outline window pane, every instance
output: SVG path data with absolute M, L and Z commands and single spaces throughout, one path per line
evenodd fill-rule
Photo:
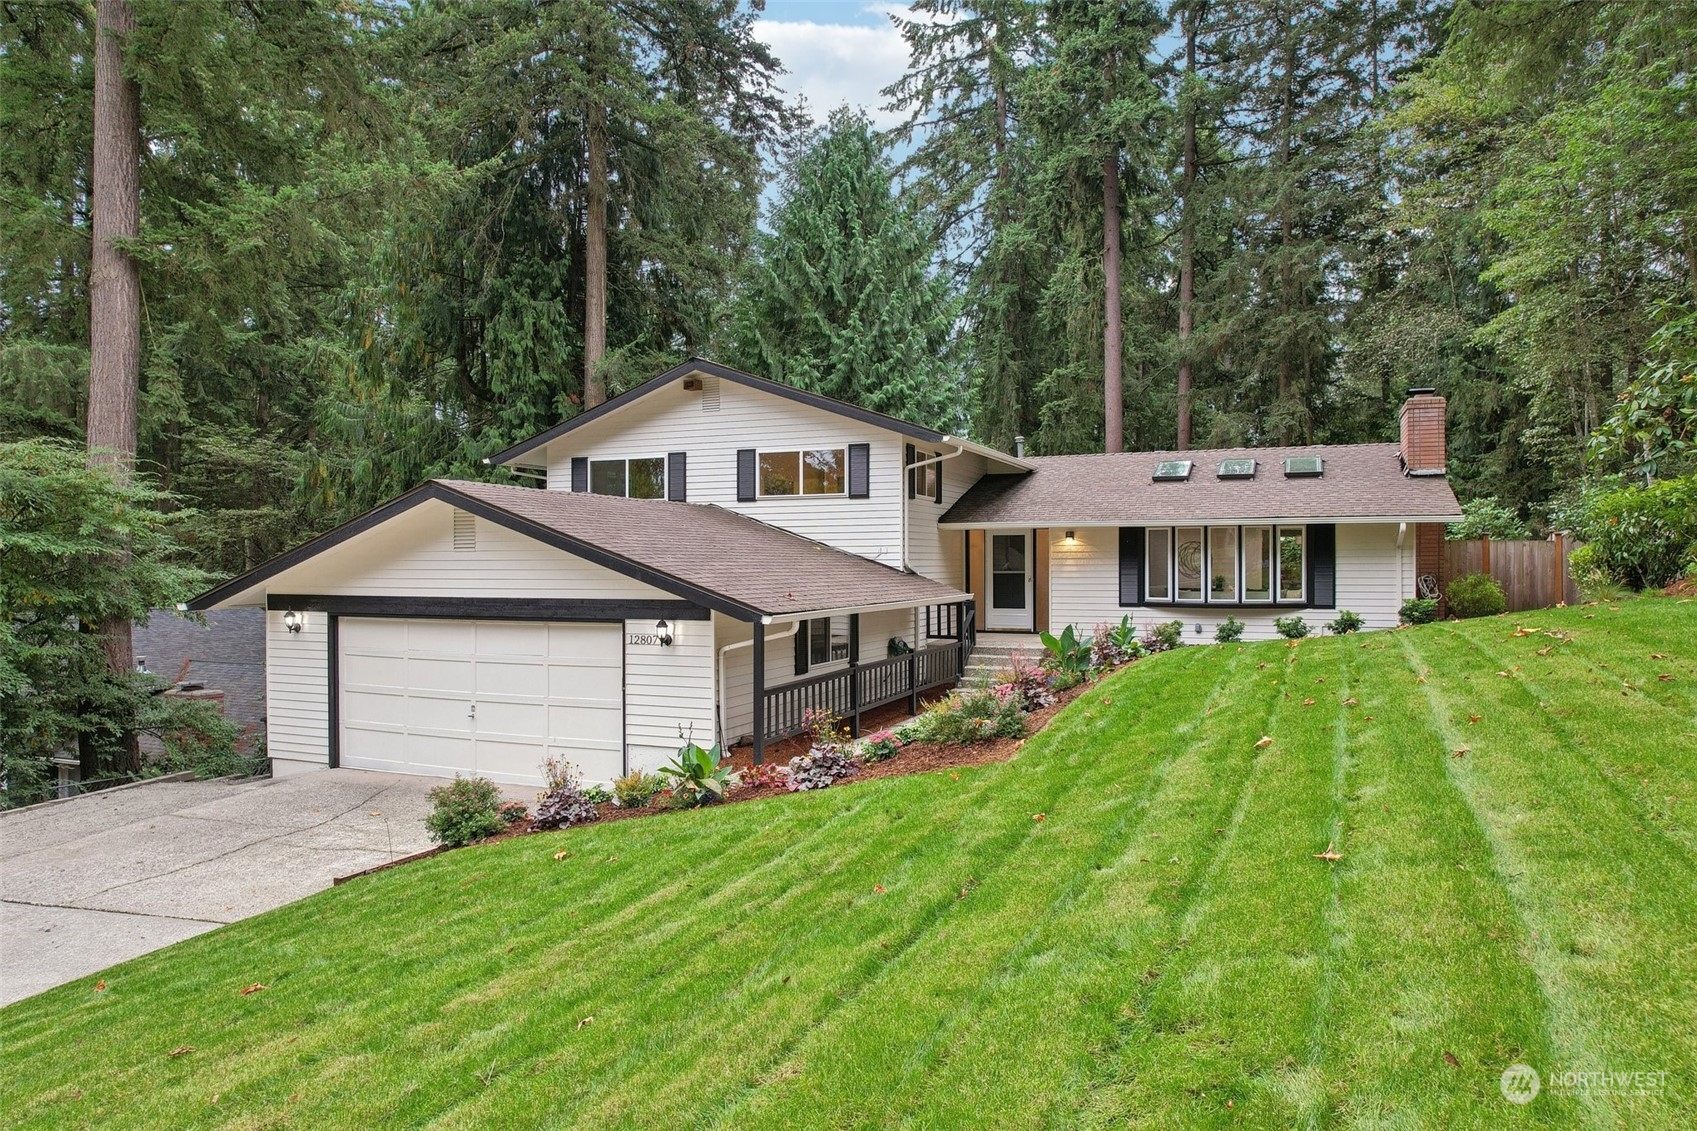
M 759 494 L 764 495 L 794 495 L 799 493 L 800 473 L 800 455 L 797 451 L 760 453 L 759 462 Z
M 816 665 L 828 662 L 831 652 L 831 618 L 816 618 L 809 621 L 809 640 L 810 664 Z
M 1278 532 L 1279 538 L 1279 600 L 1299 601 L 1304 598 L 1304 527 L 1280 527 Z
M 848 621 L 847 616 L 839 616 L 830 619 L 830 651 L 832 660 L 847 660 L 849 656 Z
M 1171 600 L 1170 577 L 1170 559 L 1171 531 L 1164 528 L 1147 530 L 1146 568 L 1148 576 L 1147 588 L 1148 600 Z
M 1233 527 L 1210 527 L 1209 532 L 1209 542 L 1210 602 L 1231 603 L 1238 601 L 1237 529 Z
M 1025 537 L 1021 535 L 992 535 L 992 572 L 1017 572 L 1023 574 L 1026 568 L 1025 559 Z
M 1272 598 L 1272 563 L 1271 559 L 1272 531 L 1267 527 L 1244 527 L 1243 531 L 1244 601 L 1266 601 Z
M 654 458 L 634 459 L 629 461 L 629 494 L 631 498 L 650 499 L 659 499 L 664 497 L 664 458 Z
M 626 468 L 624 460 L 597 460 L 590 463 L 590 491 L 597 494 L 622 496 L 626 494 L 625 476 Z
M 838 494 L 844 492 L 845 452 L 842 448 L 823 450 L 811 450 L 803 453 L 803 494 Z
M 1177 599 L 1181 601 L 1198 601 L 1202 600 L 1203 550 L 1202 528 L 1178 528 L 1174 533 L 1176 550 L 1177 578 Z

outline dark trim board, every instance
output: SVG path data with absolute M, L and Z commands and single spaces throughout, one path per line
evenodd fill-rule
M 328 693 L 327 716 L 328 731 L 327 740 L 327 760 L 329 768 L 339 768 L 341 755 L 339 673 L 339 617 L 331 613 L 327 618 L 327 681 Z
M 363 596 L 337 596 L 274 594 L 267 596 L 267 609 L 278 611 L 315 611 L 337 616 L 493 620 L 619 622 L 630 620 L 708 620 L 712 611 L 687 601 L 622 601 L 618 600 Z
M 715 362 L 693 357 L 632 389 L 531 438 L 488 457 L 485 462 L 495 465 L 506 464 L 568 433 L 603 417 L 680 378 L 696 372 L 722 379 L 930 443 L 940 443 L 947 439 L 944 434 L 819 394 L 796 388 L 743 372 Z

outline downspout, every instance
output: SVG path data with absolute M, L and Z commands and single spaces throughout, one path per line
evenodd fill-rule
M 718 656 L 718 705 L 719 709 L 718 728 L 719 732 L 718 739 L 722 749 L 728 739 L 726 734 L 728 711 L 726 661 L 727 653 L 734 649 L 753 647 L 752 633 L 749 639 L 731 643 L 720 648 Z M 792 622 L 788 631 L 774 636 L 768 636 L 764 639 L 768 645 L 791 638 L 798 633 L 803 619 L 799 618 Z M 760 623 L 767 624 L 773 623 L 771 616 L 763 616 Z
M 949 436 L 944 436 L 943 443 L 956 443 L 956 450 L 942 455 L 916 461 L 905 468 L 901 491 L 902 506 L 901 537 L 901 568 L 905 572 L 909 571 L 908 552 L 908 543 L 907 504 L 910 500 L 906 480 L 909 469 L 940 463 L 964 454 L 966 450 L 963 442 Z

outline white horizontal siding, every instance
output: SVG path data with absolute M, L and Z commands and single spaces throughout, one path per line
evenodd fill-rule
M 676 599 L 673 595 L 480 518 L 474 520 L 475 550 L 455 550 L 453 543 L 453 506 L 434 499 L 268 580 L 268 592 L 348 596 L 428 596 L 581 599 Z
M 1244 640 L 1277 638 L 1274 618 L 1300 614 L 1315 632 L 1336 615 L 1331 609 L 1214 609 L 1204 606 L 1122 608 L 1118 602 L 1118 530 L 1114 528 L 1077 528 L 1075 545 L 1066 545 L 1062 529 L 1050 530 L 1050 626 L 1056 632 L 1069 623 L 1088 633 L 1099 624 L 1118 624 L 1126 614 L 1142 630 L 1153 624 L 1178 619 L 1184 623 L 1186 642 L 1213 641 L 1215 628 L 1230 614 L 1245 624 Z M 1397 524 L 1338 524 L 1337 529 L 1337 608 L 1359 612 L 1369 629 L 1395 627 L 1402 599 L 1412 586 L 1412 531 L 1402 549 L 1397 547 Z
M 728 653 L 724 663 L 725 715 L 722 736 L 734 741 L 752 734 L 752 647 L 740 647 Z M 912 647 L 917 646 L 914 609 L 897 609 L 862 614 L 860 632 L 861 657 L 864 663 L 886 658 L 889 640 L 901 638 Z M 846 661 L 811 666 L 805 676 L 796 675 L 793 635 L 774 640 L 775 635 L 788 632 L 792 622 L 782 622 L 767 626 L 765 681 L 767 689 L 846 666 Z M 752 625 L 715 614 L 716 648 L 751 639 Z
M 964 453 L 935 465 L 943 470 L 943 501 L 937 504 L 933 497 L 907 500 L 908 564 L 915 572 L 947 585 L 963 589 L 965 582 L 963 566 L 965 533 L 959 530 L 941 531 L 936 522 L 986 471 L 985 459 L 974 453 Z
M 705 391 L 686 391 L 680 379 L 604 419 L 563 436 L 547 446 L 548 486 L 569 491 L 571 458 L 603 459 L 656 457 L 679 451 L 687 453 L 687 501 L 719 505 L 833 546 L 899 567 L 901 558 L 904 440 L 896 433 L 718 378 L 704 378 Z M 858 501 L 845 495 L 766 498 L 750 503 L 736 500 L 736 454 L 739 449 L 781 450 L 846 447 L 854 442 L 870 444 L 870 498 Z M 710 402 L 714 386 L 717 390 L 718 411 L 704 411 L 704 399 Z
M 307 613 L 305 625 L 297 635 L 287 632 L 281 611 L 269 611 L 266 618 L 267 753 L 284 773 L 304 767 L 321 768 L 328 767 L 329 737 L 328 705 L 329 701 L 328 620 L 322 613 Z
M 627 762 L 631 769 L 655 770 L 668 762 L 681 746 L 680 731 L 705 747 L 713 744 L 715 711 L 714 625 L 708 620 L 670 622 L 675 637 L 672 646 L 627 643 L 631 634 L 653 634 L 655 621 L 626 621 L 625 674 L 625 717 Z

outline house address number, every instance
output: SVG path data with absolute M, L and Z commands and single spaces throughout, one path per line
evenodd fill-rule
M 629 633 L 627 637 L 627 644 L 641 646 L 660 646 L 664 643 L 657 633 Z

